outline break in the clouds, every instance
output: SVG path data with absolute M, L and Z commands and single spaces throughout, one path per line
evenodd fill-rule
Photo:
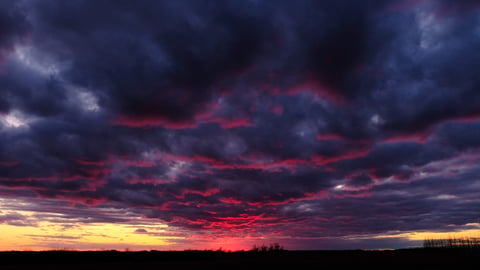
M 40 222 L 96 224 L 129 224 L 135 234 L 169 237 L 178 249 L 193 239 L 205 241 L 227 237 L 246 237 L 280 240 L 295 248 L 349 247 L 345 239 L 407 232 L 456 231 L 480 222 L 479 178 L 480 142 L 480 6 L 477 1 L 418 0 L 390 1 L 37 1 L 26 0 L 0 2 L 0 197 L 0 223 L 15 226 L 36 226 Z M 141 225 L 158 223 L 169 226 L 167 231 L 150 231 Z M 381 245 L 406 246 L 405 239 L 390 238 Z M 365 248 L 380 240 L 364 238 Z M 26 216 L 17 211 L 29 211 L 35 215 Z M 60 235 L 68 240 L 68 230 Z

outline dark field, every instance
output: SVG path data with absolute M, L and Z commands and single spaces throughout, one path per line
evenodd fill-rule
M 233 252 L 211 251 L 149 251 L 133 252 L 99 251 L 80 252 L 70 251 L 18 252 L 0 252 L 0 269 L 87 269 L 104 269 L 136 267 L 138 269 L 191 269 L 197 267 L 211 269 L 226 269 L 223 267 L 229 267 L 246 269 L 250 268 L 277 269 L 287 266 L 291 269 L 317 269 L 327 266 L 336 266 L 347 265 L 354 266 L 385 267 L 425 265 L 450 266 L 456 268 L 466 266 L 480 266 L 480 249 L 405 249 L 389 251 L 365 251 L 359 250 L 337 251 L 288 251 L 266 252 Z

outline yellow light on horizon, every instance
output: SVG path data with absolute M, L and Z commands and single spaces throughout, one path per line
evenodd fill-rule
M 411 233 L 408 237 L 409 240 L 418 240 L 439 239 L 461 238 L 471 238 L 480 237 L 480 230 L 478 229 L 469 229 L 465 230 L 450 232 L 415 232 Z
M 183 237 L 167 236 L 162 236 L 161 233 L 166 231 L 168 226 L 164 224 L 153 224 L 137 225 L 127 224 L 105 223 L 55 222 L 38 220 L 33 213 L 26 211 L 15 211 L 19 214 L 32 220 L 32 224 L 27 224 L 23 226 L 8 224 L 4 223 L 0 225 L 0 250 L 32 250 L 69 249 L 117 249 L 120 247 L 135 249 L 147 249 L 168 248 L 176 239 L 180 239 Z M 139 227 L 147 229 L 147 233 L 138 233 L 134 231 Z

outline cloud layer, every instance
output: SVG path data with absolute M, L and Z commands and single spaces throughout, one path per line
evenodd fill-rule
M 0 197 L 7 199 L 20 199 L 31 204 L 7 209 L 60 213 L 73 220 L 134 224 L 140 220 L 156 220 L 189 235 L 252 236 L 306 239 L 291 244 L 296 247 L 309 248 L 313 239 L 414 231 L 455 230 L 479 221 L 480 97 L 480 54 L 479 6 L 476 1 L 279 1 L 135 1 L 26 1 L 0 3 Z M 20 214 L 0 214 L 0 223 L 35 226 Z M 140 227 L 136 233 L 149 233 Z

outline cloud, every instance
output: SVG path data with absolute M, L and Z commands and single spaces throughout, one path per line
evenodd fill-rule
M 35 226 L 37 225 L 35 221 L 30 218 L 19 213 L 14 212 L 10 212 L 3 215 L 0 215 L 0 224 L 5 224 L 15 226 Z
M 144 229 L 137 229 L 136 228 L 135 233 L 147 233 L 148 231 Z
M 241 1 L 123 2 L 113 5 L 105 1 L 85 2 L 48 0 L 0 4 L 0 188 L 2 198 L 24 200 L 28 206 L 7 206 L 8 211 L 28 210 L 60 223 L 44 213 L 60 213 L 70 220 L 137 224 L 141 218 L 163 222 L 181 232 L 182 237 L 218 233 L 224 236 L 252 236 L 321 238 L 381 234 L 397 231 L 442 230 L 478 221 L 475 212 L 478 202 L 472 193 L 476 188 L 480 108 L 477 49 L 480 41 L 476 1 L 370 1 L 357 3 L 316 1 Z M 24 218 L 7 215 L 4 222 L 26 222 Z

